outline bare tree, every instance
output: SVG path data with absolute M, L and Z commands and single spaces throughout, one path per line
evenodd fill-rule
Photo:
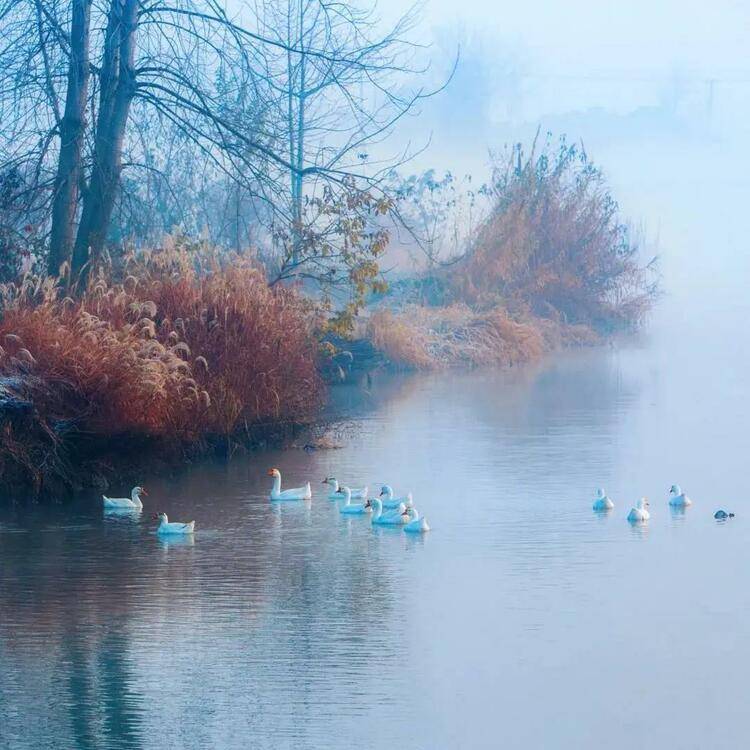
M 385 174 L 409 158 L 409 153 L 399 153 L 390 158 L 370 153 L 387 139 L 400 119 L 417 111 L 420 101 L 435 94 L 437 90 L 413 89 L 408 85 L 423 70 L 415 63 L 419 47 L 408 40 L 417 18 L 414 8 L 401 17 L 391 29 L 380 31 L 382 25 L 373 10 L 361 10 L 352 5 L 326 3 L 321 0 L 280 0 L 255 6 L 259 32 L 265 37 L 278 40 L 278 46 L 263 46 L 253 50 L 253 62 L 258 75 L 269 85 L 288 149 L 289 166 L 278 174 L 277 180 L 288 183 L 288 191 L 276 205 L 277 233 L 282 236 L 276 278 L 314 277 L 327 282 L 336 277 L 335 261 L 342 256 L 341 248 L 350 240 L 340 223 L 329 221 L 327 230 L 319 224 L 330 216 L 320 204 L 336 202 L 335 195 L 360 191 L 381 198 Z M 360 201 L 360 206 L 372 207 L 372 201 Z M 380 235 L 382 225 L 371 228 Z M 309 241 L 312 236 L 319 242 L 317 246 Z
M 124 205 L 122 170 L 141 168 L 156 173 L 152 150 L 133 124 L 133 112 L 188 143 L 216 184 L 228 184 L 235 219 L 231 223 L 239 245 L 242 210 L 263 223 L 279 249 L 273 279 L 315 278 L 326 283 L 344 279 L 357 286 L 378 271 L 373 261 L 388 240 L 376 218 L 391 207 L 380 189 L 381 179 L 405 155 L 379 162 L 367 151 L 388 136 L 397 122 L 430 93 L 420 89 L 403 93 L 407 78 L 420 70 L 411 63 L 416 47 L 405 40 L 416 16 L 410 12 L 386 34 L 377 34 L 378 22 L 371 12 L 315 0 L 264 0 L 231 18 L 218 0 L 0 0 L 0 19 L 8 32 L 8 43 L 0 47 L 0 114 L 12 114 L 0 127 L 0 168 L 21 170 L 24 188 L 35 199 L 38 212 L 50 205 L 48 270 L 55 274 L 66 261 L 72 261 L 71 280 L 82 279 L 107 242 L 116 205 Z
M 140 0 L 111 0 L 108 12 L 99 82 L 100 94 L 90 181 L 84 197 L 82 213 L 76 237 L 72 261 L 74 274 L 81 274 L 89 260 L 90 253 L 97 257 L 104 245 L 113 209 L 120 176 L 123 146 L 130 108 L 136 88 L 135 73 L 135 44 Z
M 72 14 L 70 38 L 69 63 L 64 114 L 58 124 L 60 141 L 57 171 L 54 184 L 48 262 L 48 271 L 54 275 L 58 274 L 62 263 L 71 257 L 77 212 L 79 185 L 83 175 L 82 154 L 90 70 L 89 65 L 91 0 L 72 0 Z

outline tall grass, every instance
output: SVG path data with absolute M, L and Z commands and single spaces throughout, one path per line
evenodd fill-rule
M 76 442 L 82 435 L 107 440 L 115 436 L 157 440 L 162 444 L 183 445 L 219 435 L 226 437 L 261 425 L 309 419 L 320 403 L 322 387 L 316 368 L 316 343 L 311 329 L 315 321 L 309 305 L 292 289 L 268 286 L 261 271 L 236 257 L 223 263 L 210 254 L 197 255 L 183 250 L 165 250 L 127 259 L 120 281 L 113 281 L 109 270 L 99 268 L 80 297 L 64 297 L 54 282 L 29 279 L 5 289 L 0 326 L 0 398 L 33 404 L 21 420 L 0 410 L 0 455 L 6 464 L 0 470 L 21 472 L 37 484 L 50 472 L 67 481 L 73 479 Z

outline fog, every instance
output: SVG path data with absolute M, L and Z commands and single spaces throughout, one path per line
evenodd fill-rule
M 716 2 L 692 12 L 681 2 L 635 2 L 619 6 L 577 0 L 563 4 L 550 1 L 520 4 L 477 2 L 452 3 L 438 0 L 423 5 L 423 36 L 434 82 L 449 74 L 456 54 L 459 62 L 447 89 L 423 105 L 420 115 L 401 126 L 397 137 L 414 148 L 426 146 L 405 169 L 446 169 L 481 180 L 487 177 L 491 151 L 519 141 L 528 147 L 537 132 L 582 142 L 588 154 L 604 170 L 625 215 L 643 233 L 646 256 L 658 253 L 664 298 L 656 311 L 652 332 L 660 330 L 660 321 L 690 318 L 697 325 L 706 325 L 703 312 L 723 318 L 742 296 L 749 268 L 743 217 L 750 193 L 746 169 L 750 116 L 750 64 L 747 57 L 745 31 L 750 25 L 750 8 L 742 2 Z M 404 6 L 391 0 L 380 5 L 385 19 L 402 11 Z
M 747 500 L 738 492 L 746 468 L 745 425 L 750 418 L 745 350 L 749 273 L 750 8 L 746 2 L 425 2 L 413 21 L 415 83 L 401 66 L 401 83 L 427 91 L 444 91 L 388 114 L 396 122 L 386 138 L 369 124 L 366 77 L 357 65 L 343 67 L 350 79 L 304 117 L 310 79 L 290 73 L 287 54 L 251 60 L 274 83 L 265 94 L 279 161 L 298 147 L 299 165 L 256 161 L 253 108 L 237 108 L 231 130 L 223 117 L 185 107 L 184 91 L 232 102 L 216 92 L 212 65 L 231 71 L 244 57 L 222 50 L 213 63 L 188 68 L 196 35 L 185 31 L 182 64 L 194 77 L 169 99 L 175 49 L 149 39 L 169 73 L 135 120 L 154 141 L 142 146 L 196 214 L 196 195 L 211 205 L 192 224 L 141 176 L 125 184 L 124 193 L 143 198 L 122 210 L 131 233 L 154 204 L 154 224 L 141 229 L 144 243 L 174 217 L 182 228 L 221 218 L 219 242 L 240 244 L 243 189 L 269 189 L 267 215 L 290 220 L 290 240 L 266 262 L 286 282 L 306 260 L 294 214 L 324 181 L 302 189 L 301 167 L 327 160 L 332 142 L 355 172 L 396 163 L 401 177 L 431 170 L 471 176 L 474 187 L 489 179 L 493 152 L 565 136 L 602 168 L 622 213 L 640 241 L 640 263 L 658 257 L 661 293 L 642 328 L 588 341 L 603 345 L 563 353 L 560 346 L 540 347 L 533 362 L 509 358 L 498 371 L 438 368 L 431 374 L 387 374 L 382 367 L 331 392 L 326 420 L 340 420 L 323 441 L 239 452 L 229 461 L 157 463 L 111 476 L 106 492 L 125 492 L 130 480 L 149 487 L 146 513 L 102 511 L 101 485 L 76 494 L 70 503 L 0 505 L 0 748 L 742 747 L 747 733 L 744 668 L 750 622 L 743 560 L 750 544 Z M 286 400 L 304 409 L 304 384 L 317 384 L 323 346 L 305 355 L 311 306 L 295 307 L 296 290 L 269 289 L 255 268 L 210 266 L 216 298 L 189 263 L 136 271 L 105 294 L 140 318 L 141 336 L 122 354 L 134 325 L 69 324 L 68 299 L 57 317 L 41 318 L 43 333 L 32 353 L 14 327 L 3 340 L 21 373 L 49 358 L 52 377 L 32 381 L 65 386 L 45 416 L 43 436 L 90 436 L 79 444 L 84 488 L 94 467 L 116 465 L 109 454 L 85 453 L 100 442 L 128 460 L 160 425 L 188 425 L 207 447 L 216 432 L 212 403 L 231 414 L 221 426 L 229 454 L 232 436 L 299 415 L 281 408 Z M 319 478 L 337 476 L 372 493 L 387 480 L 430 517 L 431 534 L 401 534 L 400 526 L 372 526 L 363 506 L 360 516 L 343 514 Z M 42 252 L 49 221 L 46 201 L 9 220 L 24 251 Z M 299 504 L 269 498 L 268 468 L 279 466 L 286 486 L 313 484 Z M 150 511 L 162 510 L 182 522 L 195 518 L 196 537 L 156 535 Z M 150 130 L 170 103 L 182 135 L 173 153 Z M 235 171 L 206 177 L 211 192 L 192 184 L 207 164 L 200 148 L 227 159 Z M 335 283 L 329 236 L 322 235 L 324 251 L 310 256 L 320 285 Z M 32 469 L 45 457 L 31 429 L 2 449 L 0 459 L 17 454 L 27 434 Z M 187 301 L 167 292 L 159 330 L 174 360 L 156 338 L 156 301 L 176 277 Z M 79 167 L 92 180 L 99 140 L 89 129 Z M 64 370 L 57 340 L 44 349 L 50 319 L 75 353 Z M 668 486 L 678 480 L 694 499 L 693 508 L 668 506 Z M 610 515 L 591 513 L 595 488 L 602 485 L 616 502 Z M 57 409 L 65 400 L 89 413 L 106 406 L 107 425 Z M 405 12 L 398 0 L 379 5 L 383 28 L 390 28 Z M 647 495 L 652 519 L 628 525 L 631 504 Z M 592 287 L 576 286 L 584 261 L 563 268 L 573 285 L 589 303 Z M 92 189 L 71 197 L 71 227 Z M 22 131 L 38 134 L 35 117 L 18 119 Z M 140 385 L 166 371 L 146 400 Z M 395 252 L 394 277 L 413 257 Z M 713 512 L 724 507 L 738 516 L 717 523 Z M 56 161 L 47 154 L 47 183 L 54 179 Z M 25 90 L 19 100 L 45 114 Z M 94 97 L 82 109 L 91 128 Z M 52 45 L 61 72 L 68 56 Z

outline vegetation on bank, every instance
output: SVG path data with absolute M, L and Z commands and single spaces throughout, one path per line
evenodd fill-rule
M 89 282 L 85 292 L 76 297 L 65 296 L 53 279 L 26 279 L 19 284 L 5 286 L 0 331 L 0 474 L 5 482 L 42 490 L 89 481 L 103 470 L 100 464 L 128 454 L 134 441 L 141 451 L 180 452 L 225 442 L 233 436 L 252 437 L 259 426 L 277 426 L 311 420 L 321 402 L 323 389 L 317 366 L 316 320 L 311 303 L 289 287 L 269 286 L 262 271 L 246 260 L 178 249 L 135 255 L 125 262 L 120 280 L 115 281 L 102 267 Z
M 477 310 L 462 302 L 444 306 L 429 307 L 411 304 L 397 311 L 386 309 L 376 311 L 367 321 L 365 334 L 395 368 L 428 370 L 446 367 L 507 367 L 534 360 L 549 350 L 567 346 L 578 346 L 596 343 L 600 339 L 591 328 L 581 325 L 563 325 L 550 319 L 525 317 L 520 320 L 514 319 L 505 308 L 497 305 L 485 310 Z
M 490 206 L 460 256 L 430 264 L 429 271 L 410 277 L 413 288 L 430 291 L 417 301 L 386 291 L 375 260 L 387 247 L 388 228 L 363 221 L 337 223 L 334 231 L 347 245 L 349 297 L 334 305 L 326 288 L 305 288 L 299 280 L 271 278 L 259 255 L 233 253 L 171 239 L 160 250 L 132 252 L 94 267 L 81 290 L 71 279 L 30 275 L 2 287 L 0 314 L 0 472 L 5 484 L 50 493 L 103 479 L 129 457 L 178 457 L 285 432 L 286 428 L 313 422 L 324 399 L 325 378 L 343 378 L 354 363 L 352 338 L 363 337 L 395 368 L 424 369 L 447 366 L 512 366 L 561 346 L 589 344 L 614 331 L 639 327 L 657 292 L 651 268 L 640 265 L 638 249 L 601 174 L 582 151 L 563 142 L 554 153 L 548 147 L 522 161 L 519 149 L 482 191 Z M 369 290 L 382 296 L 356 318 Z M 388 220 L 387 212 L 376 206 L 374 213 Z
M 652 304 L 656 290 L 656 280 L 648 266 L 641 265 L 639 244 L 627 223 L 621 217 L 619 207 L 601 170 L 591 161 L 583 148 L 561 140 L 555 145 L 548 143 L 537 153 L 536 144 L 525 161 L 519 147 L 497 163 L 488 191 L 491 202 L 490 212 L 479 228 L 468 251 L 448 278 L 452 294 L 474 305 L 502 304 L 515 314 L 529 314 L 607 332 L 638 327 Z
M 491 182 L 480 190 L 489 207 L 459 255 L 443 263 L 435 263 L 412 286 L 423 292 L 416 301 L 408 297 L 400 307 L 388 306 L 372 314 L 366 326 L 366 335 L 400 368 L 428 369 L 452 365 L 511 365 L 532 359 L 561 346 L 589 344 L 618 331 L 638 330 L 658 294 L 654 261 L 643 265 L 638 241 L 624 220 L 601 170 L 593 164 L 584 150 L 561 139 L 555 146 L 549 142 L 525 158 L 519 145 L 496 163 Z M 434 195 L 447 185 L 452 189 L 446 201 L 449 206 L 457 203 L 453 184 L 445 180 L 433 182 L 433 215 L 450 216 Z

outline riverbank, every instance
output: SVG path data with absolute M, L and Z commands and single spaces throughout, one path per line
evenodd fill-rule
M 549 352 L 573 346 L 590 346 L 603 342 L 603 337 L 589 326 L 563 324 L 554 320 L 531 317 L 519 320 L 512 318 L 504 308 L 497 306 L 484 311 L 477 311 L 464 304 L 455 304 L 444 307 L 423 307 L 411 304 L 398 311 L 384 309 L 373 314 L 366 323 L 365 334 L 388 361 L 389 365 L 398 369 L 433 370 L 459 366 L 468 367 L 510 367 L 535 360 Z
M 164 251 L 131 257 L 118 275 L 99 272 L 82 295 L 68 297 L 54 281 L 29 279 L 5 288 L 0 326 L 0 471 L 6 489 L 30 496 L 54 496 L 91 484 L 103 485 L 108 477 L 134 462 L 188 460 L 196 455 L 283 440 L 315 421 L 324 398 L 313 304 L 291 288 L 269 287 L 262 272 L 243 259 L 199 256 L 183 251 Z

